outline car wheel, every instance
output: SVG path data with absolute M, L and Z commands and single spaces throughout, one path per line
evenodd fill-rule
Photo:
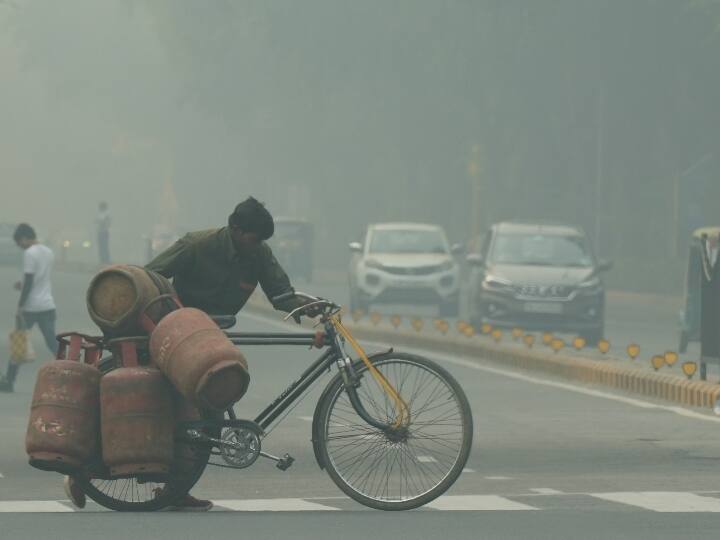
M 458 317 L 459 313 L 459 300 L 453 300 L 455 301 L 445 302 L 441 303 L 439 307 L 439 316 L 444 317 L 451 318 Z
M 681 331 L 680 333 L 679 346 L 679 353 L 683 354 L 687 352 L 687 348 L 689 343 L 689 337 L 687 332 L 685 331 Z
M 585 340 L 588 346 L 592 347 L 596 346 L 598 342 L 604 338 L 604 325 L 596 328 L 590 329 L 584 331 L 580 334 Z
M 361 301 L 358 297 L 358 293 L 351 288 L 350 291 L 350 299 L 349 303 L 350 311 L 354 311 L 358 310 L 362 311 L 367 312 L 369 307 L 369 303 Z

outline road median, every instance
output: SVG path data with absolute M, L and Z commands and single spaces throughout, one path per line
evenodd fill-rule
M 664 400 L 685 406 L 712 409 L 720 397 L 720 385 L 686 379 L 672 375 L 619 365 L 609 357 L 605 360 L 595 360 L 539 347 L 524 348 L 518 344 L 493 343 L 480 336 L 469 337 L 462 335 L 441 334 L 430 328 L 419 332 L 376 325 L 346 321 L 348 327 L 358 339 L 423 349 L 434 352 L 461 355 L 511 368 L 542 373 L 585 384 L 599 385 L 655 399 Z M 246 308 L 260 315 L 279 314 L 264 300 L 255 295 Z

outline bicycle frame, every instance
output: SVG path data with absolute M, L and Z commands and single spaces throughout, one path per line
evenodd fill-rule
M 332 365 L 336 363 L 341 375 L 352 406 L 361 418 L 370 425 L 384 431 L 392 431 L 401 429 L 409 423 L 409 409 L 397 392 L 372 364 L 366 354 L 343 325 L 339 317 L 331 314 L 324 322 L 327 350 L 314 362 L 288 387 L 271 403 L 257 415 L 254 421 L 264 431 L 308 389 L 325 371 L 329 371 Z M 364 407 L 357 393 L 357 389 L 360 385 L 351 359 L 345 351 L 344 341 L 348 341 L 366 365 L 371 374 L 398 405 L 400 413 L 397 419 L 389 424 L 381 422 L 371 416 Z M 241 333 L 225 332 L 229 339 L 236 345 L 299 345 L 312 346 L 316 344 L 316 335 L 312 333 Z M 227 412 L 231 419 L 236 419 L 234 411 L 231 407 Z

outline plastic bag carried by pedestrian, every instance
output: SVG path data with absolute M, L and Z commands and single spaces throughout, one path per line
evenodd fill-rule
M 10 354 L 10 358 L 13 363 L 18 364 L 26 363 L 35 359 L 36 355 L 30 339 L 30 330 L 26 329 L 25 321 L 22 316 L 18 316 L 16 322 L 16 329 L 9 333 Z

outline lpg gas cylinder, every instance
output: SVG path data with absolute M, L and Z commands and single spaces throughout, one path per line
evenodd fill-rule
M 173 432 L 174 426 L 173 403 L 170 385 L 160 371 L 150 367 L 133 366 L 119 368 L 103 376 L 100 382 L 100 398 L 102 449 L 103 460 L 113 477 L 130 476 L 140 474 L 162 474 L 168 472 L 173 458 Z
M 26 450 L 29 456 L 29 464 L 39 469 L 69 474 L 75 471 L 92 458 L 97 450 L 99 398 L 98 394 L 100 375 L 99 370 L 93 366 L 78 361 L 66 360 L 55 360 L 40 368 L 36 379 L 26 437 Z
M 246 391 L 250 380 L 245 359 L 242 354 L 208 315 L 196 308 L 181 308 L 165 316 L 153 331 L 150 338 L 150 354 L 153 361 L 170 380 L 182 395 L 197 407 L 216 410 L 224 410 L 240 399 Z
M 169 302 L 173 305 L 165 305 L 161 302 L 154 302 L 162 295 L 177 296 L 169 280 L 160 275 L 140 267 L 129 265 L 113 265 L 99 272 L 92 280 L 88 288 L 86 301 L 89 314 L 93 320 L 107 336 L 120 337 L 146 334 L 142 321 L 144 314 L 155 320 L 160 320 L 166 313 L 175 309 L 177 302 Z

